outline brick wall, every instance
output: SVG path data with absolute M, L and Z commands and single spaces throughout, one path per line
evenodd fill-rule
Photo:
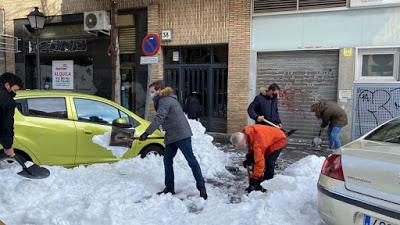
M 228 132 L 238 131 L 247 121 L 247 115 L 246 110 L 248 102 L 248 78 L 250 47 L 250 42 L 251 0 L 119 0 L 119 9 L 143 8 L 148 7 L 148 32 L 159 34 L 164 29 L 172 30 L 172 42 L 162 42 L 162 45 L 190 45 L 211 44 L 228 43 L 229 47 L 228 84 Z M 13 19 L 20 18 L 25 18 L 28 13 L 33 10 L 33 6 L 37 6 L 47 15 L 56 15 L 78 13 L 88 11 L 109 9 L 109 0 L 27 0 L 23 1 L 9 0 L 2 0 L 6 15 L 6 33 L 13 35 Z M 152 66 L 152 80 L 163 79 L 163 70 L 162 49 L 158 54 L 161 60 L 160 64 Z M 7 71 L 15 71 L 15 60 L 13 54 L 6 54 Z
M 247 124 L 247 118 L 248 92 L 250 49 L 250 41 L 251 1 L 247 0 L 237 0 L 233 1 L 229 1 L 229 61 L 228 70 L 229 74 L 228 87 L 228 131 L 229 133 L 237 131 Z

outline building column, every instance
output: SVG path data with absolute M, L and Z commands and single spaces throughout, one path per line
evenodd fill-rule
M 228 70 L 228 111 L 227 115 L 228 129 L 228 133 L 232 133 L 241 130 L 247 123 L 247 110 L 249 95 L 249 70 L 250 48 L 251 16 L 251 0 L 238 0 L 236 1 L 229 1 L 229 32 L 228 36 L 229 40 L 229 57 Z
M 343 142 L 343 144 L 347 143 L 351 141 L 352 131 L 352 114 L 353 106 L 352 89 L 354 80 L 355 66 L 356 52 L 354 48 L 349 48 L 345 49 L 340 49 L 339 58 L 339 70 L 338 93 L 338 103 L 346 112 L 348 119 L 348 125 L 344 127 L 341 133 L 341 139 Z M 351 54 L 349 53 L 351 49 Z

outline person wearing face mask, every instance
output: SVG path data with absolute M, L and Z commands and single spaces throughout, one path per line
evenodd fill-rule
M 142 141 L 146 140 L 150 134 L 151 134 L 162 125 L 162 127 L 165 132 L 165 145 L 166 145 L 164 153 L 165 185 L 165 189 L 157 194 L 166 194 L 168 193 L 175 194 L 174 185 L 174 181 L 173 160 L 179 148 L 187 161 L 196 181 L 196 186 L 200 193 L 200 197 L 206 200 L 208 196 L 206 190 L 205 183 L 199 163 L 193 153 L 191 140 L 192 134 L 191 128 L 172 88 L 170 87 L 165 87 L 163 81 L 156 81 L 149 86 L 150 96 L 153 100 L 156 112 L 155 118 L 145 132 L 140 136 L 139 140 Z
M 242 163 L 245 168 L 254 164 L 253 173 L 249 180 L 249 187 L 245 189 L 250 193 L 253 191 L 266 191 L 261 185 L 261 182 L 265 180 L 271 180 L 274 176 L 276 162 L 280 154 L 282 149 L 286 146 L 287 138 L 284 132 L 280 129 L 274 127 L 261 125 L 253 125 L 245 126 L 241 132 L 234 133 L 231 137 L 231 143 L 237 148 L 247 151 L 246 160 Z
M 260 94 L 256 96 L 252 103 L 248 107 L 248 113 L 249 117 L 255 120 L 256 124 L 261 124 L 270 126 L 266 122 L 265 124 L 264 119 L 265 119 L 277 125 L 282 128 L 283 126 L 279 116 L 278 107 L 278 95 L 280 88 L 276 83 L 272 83 L 267 89 L 264 87 L 260 88 Z
M 23 84 L 21 79 L 15 75 L 11 73 L 5 73 L 0 76 L 0 81 L 1 85 L 0 90 L 0 143 L 3 147 L 6 154 L 11 157 L 15 155 L 13 147 L 14 131 L 14 115 L 16 104 L 14 97 L 16 96 L 16 92 L 21 88 L 22 88 Z

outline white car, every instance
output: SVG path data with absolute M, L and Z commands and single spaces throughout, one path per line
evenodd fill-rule
M 318 207 L 319 213 L 323 221 L 329 225 L 400 225 L 400 117 L 392 120 L 378 127 L 362 137 L 346 145 L 328 157 L 324 162 L 318 184 Z

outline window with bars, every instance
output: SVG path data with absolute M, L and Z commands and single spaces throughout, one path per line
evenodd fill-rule
M 264 13 L 285 12 L 306 10 L 319 9 L 331 8 L 340 7 L 347 7 L 347 0 L 254 0 L 254 13 Z

